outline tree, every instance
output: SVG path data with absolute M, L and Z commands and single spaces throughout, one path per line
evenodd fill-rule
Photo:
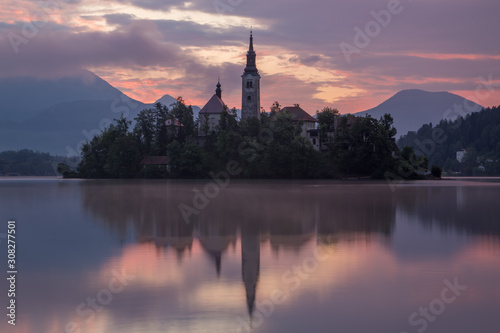
M 57 164 L 64 161 L 65 162 L 71 163 L 72 159 L 65 158 L 27 149 L 21 149 L 23 150 L 16 151 L 8 150 L 0 153 L 0 175 L 9 174 L 18 174 L 24 176 L 51 176 L 56 175 L 56 168 Z
M 286 145 L 293 141 L 296 137 L 300 135 L 301 131 L 301 123 L 294 124 L 292 119 L 292 115 L 288 112 L 279 112 L 270 123 L 271 130 L 274 134 L 274 140 L 278 141 L 282 145 Z
M 323 144 L 329 145 L 333 141 L 333 137 L 334 133 L 336 120 L 339 115 L 339 111 L 337 109 L 326 107 L 319 111 L 316 112 L 317 118 L 319 125 L 320 135 L 320 139 Z
M 392 157 L 395 131 L 391 115 L 385 115 L 378 120 L 371 117 L 340 116 L 338 110 L 327 107 L 316 113 L 321 129 L 330 142 L 330 151 L 323 154 L 315 150 L 308 138 L 302 136 L 302 121 L 294 121 L 290 112 L 283 112 L 278 102 L 274 103 L 269 114 L 263 113 L 260 118 L 253 118 L 238 122 L 235 108 L 222 112 L 215 132 L 210 132 L 199 145 L 192 108 L 185 105 L 180 96 L 170 110 L 157 102 L 154 108 L 142 110 L 137 116 L 134 130 L 130 131 L 131 122 L 122 117 L 118 119 L 100 134 L 82 146 L 82 160 L 77 169 L 81 176 L 87 178 L 131 178 L 138 177 L 207 178 L 210 171 L 223 170 L 229 161 L 235 161 L 243 169 L 239 176 L 253 178 L 305 178 L 330 177 L 345 173 L 357 175 L 377 177 L 396 167 L 396 160 Z M 144 156 L 169 156 L 169 167 L 150 166 L 145 168 L 139 163 Z M 402 156 L 398 157 L 401 163 L 410 161 L 404 150 Z M 428 163 L 423 157 L 416 167 Z
M 113 143 L 111 147 L 107 163 L 105 165 L 106 172 L 113 178 L 133 178 L 137 177 L 140 171 L 140 164 L 142 157 L 141 153 L 137 144 L 136 138 L 130 133 L 118 137 Z
M 281 110 L 281 106 L 279 102 L 277 101 L 275 101 L 272 105 L 270 109 L 271 114 L 274 115 L 280 112 Z
M 183 125 L 179 129 L 177 137 L 177 140 L 183 143 L 196 135 L 196 130 L 194 121 L 193 116 L 193 110 L 191 106 L 186 106 L 182 97 L 178 97 L 176 102 L 172 106 L 171 114 Z
M 476 174 L 477 172 L 476 168 L 477 170 L 478 162 L 478 153 L 476 149 L 472 146 L 469 146 L 466 150 L 466 151 L 464 159 L 461 164 L 462 173 L 467 176 L 473 176 L 476 170 Z
M 440 167 L 433 165 L 431 169 L 431 173 L 434 177 L 439 178 L 441 178 L 442 173 L 442 169 Z
M 337 172 L 358 175 L 370 175 L 376 178 L 382 177 L 387 170 L 391 170 L 394 166 L 394 159 L 392 156 L 394 141 L 393 136 L 395 132 L 392 126 L 392 117 L 386 115 L 379 120 L 373 118 L 369 116 L 365 117 L 356 117 L 352 115 L 339 116 L 338 131 L 335 133 L 332 154 L 333 161 Z
M 135 119 L 136 123 L 133 132 L 140 144 L 140 151 L 143 156 L 150 155 L 152 152 L 153 145 L 155 144 L 155 138 L 157 126 L 156 123 L 157 122 L 156 115 L 154 109 L 143 109 L 138 115 Z
M 166 123 L 167 119 L 172 119 L 167 107 L 162 105 L 161 103 L 156 103 L 154 112 L 155 120 L 155 131 L 153 147 L 152 155 L 158 155 L 162 156 L 166 154 L 166 148 L 167 144 L 173 140 L 173 136 L 175 135 L 174 131 L 169 131 Z M 170 126 L 171 129 L 174 126 Z
M 167 146 L 168 155 L 170 158 L 170 165 L 169 163 L 170 170 L 169 175 L 173 178 L 204 178 L 203 169 L 202 153 L 200 148 L 194 140 L 191 139 L 181 145 L 179 141 L 174 141 Z
M 421 169 L 427 169 L 427 165 L 428 161 L 425 156 L 416 154 L 414 148 L 410 146 L 405 146 L 398 154 L 398 158 L 394 170 L 398 177 L 405 179 L 418 179 L 423 178 L 418 175 L 417 171 Z
M 77 169 L 81 177 L 86 178 L 132 178 L 137 176 L 139 171 L 141 156 L 140 144 L 136 135 L 129 132 L 129 127 L 132 121 L 127 121 L 122 115 L 119 119 L 115 119 L 116 124 L 112 124 L 99 135 L 94 137 L 90 142 L 86 142 L 82 148 L 82 159 Z
M 221 112 L 219 122 L 217 128 L 218 130 L 231 131 L 235 132 L 239 131 L 239 125 L 236 119 L 236 110 L 234 107 L 230 112 L 227 110 L 227 106 L 226 105 L 223 112 Z
M 338 109 L 333 108 L 329 107 L 325 107 L 320 111 L 316 111 L 317 117 L 317 119 L 320 125 L 326 125 L 328 129 L 333 129 L 334 127 L 335 122 L 336 118 L 340 115 Z
M 268 116 L 264 113 L 265 114 L 261 114 L 261 118 L 259 121 L 259 119 L 255 117 L 251 117 L 244 120 L 240 121 L 240 132 L 242 136 L 247 136 L 251 138 L 257 138 L 261 131 L 262 127 L 262 122 L 266 121 Z
M 74 178 L 78 177 L 78 174 L 73 170 L 72 170 L 68 164 L 62 162 L 57 164 L 57 172 L 62 175 L 63 175 L 63 178 Z
M 477 158 L 481 161 L 487 160 L 494 161 L 500 159 L 500 109 L 496 107 L 484 109 L 478 112 L 472 113 L 464 117 L 459 117 L 453 121 L 449 120 L 442 120 L 437 125 L 427 124 L 422 126 L 418 131 L 409 133 L 401 137 L 398 141 L 398 147 L 408 145 L 424 151 L 429 160 L 429 164 L 439 166 L 452 173 L 461 171 L 466 175 L 472 175 L 479 172 Z M 476 155 L 460 165 L 456 159 L 456 152 L 465 148 L 469 152 Z M 495 168 L 484 164 L 486 174 L 491 175 L 495 175 Z

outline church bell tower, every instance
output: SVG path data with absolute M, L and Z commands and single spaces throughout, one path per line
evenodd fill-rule
M 256 54 L 253 47 L 253 35 L 251 31 L 250 36 L 250 42 L 249 49 L 247 53 L 247 61 L 242 78 L 242 109 L 241 107 L 242 120 L 248 119 L 252 117 L 260 118 L 260 76 L 256 64 Z

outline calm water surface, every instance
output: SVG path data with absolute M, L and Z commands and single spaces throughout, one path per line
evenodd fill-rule
M 57 333 L 258 332 L 380 332 L 499 333 L 500 327 L 500 182 L 452 180 L 398 184 L 391 187 L 384 183 L 362 182 L 233 182 L 218 192 L 211 186 L 208 200 L 193 189 L 203 190 L 206 181 L 92 181 L 20 178 L 0 180 L 0 233 L 6 233 L 8 219 L 17 220 L 17 257 L 18 261 L 17 326 L 9 326 L 3 309 L 0 332 Z M 6 240 L 0 236 L 1 275 L 6 275 Z M 0 298 L 5 306 L 8 287 L 4 278 L 0 280 Z

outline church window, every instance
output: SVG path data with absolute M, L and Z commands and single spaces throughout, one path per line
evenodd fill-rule
M 247 99 L 249 101 L 251 101 L 251 96 L 248 96 Z

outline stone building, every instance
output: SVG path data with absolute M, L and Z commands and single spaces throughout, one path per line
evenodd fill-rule
M 288 112 L 292 117 L 292 121 L 297 124 L 301 123 L 301 136 L 308 139 L 316 150 L 320 150 L 320 143 L 319 132 L 316 128 L 317 120 L 297 105 L 291 107 L 285 107 L 279 112 Z
M 242 78 L 242 95 L 241 120 L 245 120 L 253 117 L 260 119 L 261 108 L 260 103 L 260 81 L 261 77 L 256 65 L 256 53 L 254 48 L 252 31 L 250 34 L 249 48 L 246 57 L 246 66 Z M 199 143 L 203 144 L 203 137 L 206 137 L 208 133 L 216 131 L 220 118 L 222 112 L 228 112 L 228 109 L 222 100 L 221 93 L 222 95 L 220 82 L 218 82 L 216 92 L 201 110 L 199 114 L 198 127 Z M 286 107 L 281 111 L 288 111 L 292 116 L 293 121 L 297 123 L 301 123 L 302 130 L 301 135 L 309 140 L 316 150 L 320 150 L 321 145 L 319 136 L 319 132 L 316 128 L 317 120 L 297 105 L 293 107 Z
M 216 131 L 216 127 L 218 126 L 222 111 L 223 112 L 227 112 L 227 108 L 222 100 L 222 93 L 220 81 L 218 81 L 216 88 L 215 94 L 211 98 L 199 112 L 198 127 L 198 136 L 206 136 L 208 133 Z
M 244 120 L 253 117 L 260 119 L 260 76 L 256 64 L 256 54 L 253 45 L 253 36 L 251 31 L 249 49 L 247 53 L 247 61 L 242 78 L 242 99 L 241 118 Z

